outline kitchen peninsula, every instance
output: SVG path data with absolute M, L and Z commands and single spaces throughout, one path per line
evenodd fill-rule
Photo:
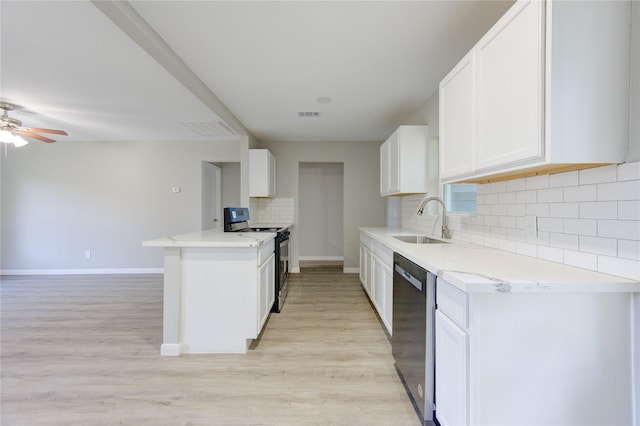
M 183 353 L 246 353 L 249 343 L 259 335 L 274 302 L 274 239 L 277 233 L 267 232 L 242 232 L 226 233 L 220 228 L 156 239 L 142 242 L 145 247 L 164 247 L 164 276 L 163 341 L 160 355 L 177 356 Z

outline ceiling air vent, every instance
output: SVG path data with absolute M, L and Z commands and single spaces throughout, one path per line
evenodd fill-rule
M 298 112 L 298 116 L 301 117 L 318 117 L 320 116 L 320 112 L 314 111 L 301 111 L 303 112 Z
M 235 136 L 238 134 L 221 120 L 217 122 L 182 122 L 182 124 L 201 136 Z

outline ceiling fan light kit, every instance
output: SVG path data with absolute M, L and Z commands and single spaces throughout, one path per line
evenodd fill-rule
M 4 110 L 0 118 L 0 142 L 8 144 L 13 143 L 15 147 L 20 147 L 25 145 L 29 142 L 21 136 L 23 136 L 49 143 L 55 142 L 55 140 L 38 134 L 36 133 L 43 133 L 61 135 L 68 135 L 65 131 L 52 129 L 23 127 L 21 121 L 8 116 L 8 112 L 15 109 L 14 105 L 6 102 L 0 102 L 0 109 Z
M 14 134 L 8 130 L 2 129 L 0 132 L 0 142 L 7 144 L 13 143 L 15 147 L 20 147 L 28 144 L 28 141 L 18 135 Z

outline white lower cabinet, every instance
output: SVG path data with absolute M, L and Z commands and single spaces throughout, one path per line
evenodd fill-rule
M 257 319 L 258 321 L 256 329 L 258 334 L 259 334 L 270 312 L 275 300 L 275 255 L 273 254 L 258 268 L 258 314 Z
M 376 310 L 385 327 L 390 335 L 392 332 L 393 283 L 393 251 L 373 240 L 365 234 L 361 233 L 360 258 L 360 280 L 364 289 Z
M 363 287 L 368 296 L 371 297 L 372 289 L 372 276 L 371 269 L 372 259 L 372 255 L 369 249 L 365 245 L 361 244 L 360 249 L 360 280 Z
M 468 334 L 439 310 L 437 309 L 435 323 L 435 336 L 437 344 L 435 349 L 436 375 L 436 416 L 442 426 L 459 426 L 468 424 Z
M 526 292 L 492 291 L 466 292 L 439 277 L 436 288 L 435 349 L 435 387 L 436 416 L 441 426 L 488 425 L 597 425 L 610 424 L 639 425 L 634 418 L 634 378 L 632 367 L 634 355 L 630 349 L 633 322 L 632 293 L 571 293 L 535 291 Z
M 393 280 L 392 269 L 379 258 L 373 254 L 373 290 L 373 296 L 372 301 L 378 312 L 382 321 L 390 334 L 392 333 L 392 308 L 393 286 Z

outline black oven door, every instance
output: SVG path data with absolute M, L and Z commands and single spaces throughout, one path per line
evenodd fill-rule
M 278 235 L 279 242 L 277 248 L 276 255 L 278 264 L 277 264 L 275 280 L 275 289 L 276 299 L 272 311 L 275 312 L 280 312 L 286 298 L 288 291 L 289 259 L 289 237 L 288 232 L 284 235 Z

